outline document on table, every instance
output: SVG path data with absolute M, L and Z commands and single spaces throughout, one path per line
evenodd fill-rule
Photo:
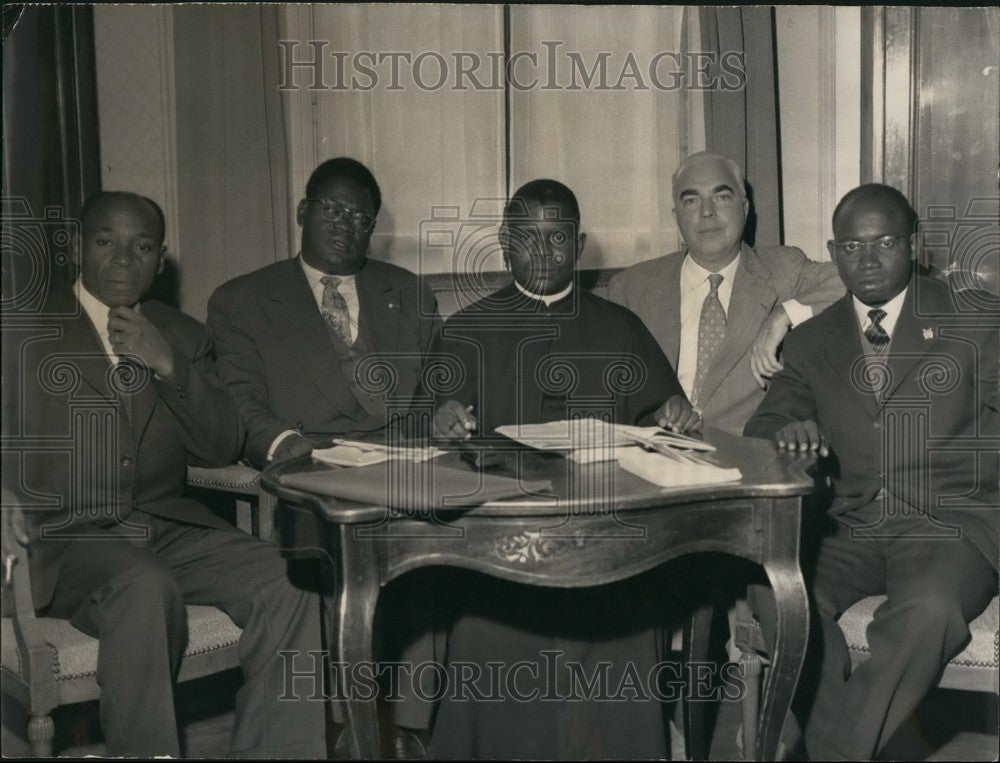
M 357 441 L 335 438 L 333 447 L 313 450 L 312 456 L 318 460 L 337 466 L 354 467 L 380 463 L 391 459 L 421 462 L 441 455 L 445 452 L 432 447 L 413 447 L 389 446 L 379 443 Z
M 698 456 L 695 452 L 715 452 L 715 447 L 695 438 L 667 432 L 659 427 L 642 427 L 613 424 L 593 418 L 581 418 L 539 424 L 502 426 L 497 428 L 498 433 L 536 449 L 565 452 L 568 458 L 581 463 L 615 460 L 625 469 L 655 484 L 665 487 L 677 487 L 723 483 L 738 480 L 743 476 L 738 469 L 721 467 Z
M 664 447 L 713 453 L 715 447 L 693 437 L 671 433 L 657 426 L 643 427 L 613 424 L 593 418 L 579 418 L 535 424 L 523 425 L 519 424 L 502 426 L 495 429 L 498 433 L 535 449 L 558 451 L 569 451 L 569 457 L 582 462 L 614 460 L 616 448 L 638 444 L 655 449 Z

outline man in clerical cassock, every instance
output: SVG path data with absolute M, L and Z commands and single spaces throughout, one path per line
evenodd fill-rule
M 631 311 L 579 289 L 574 269 L 585 243 L 577 200 L 569 188 L 553 180 L 535 180 L 520 188 L 506 206 L 499 236 L 506 265 L 514 282 L 455 314 L 442 329 L 432 357 L 449 357 L 459 369 L 457 390 L 435 400 L 434 436 L 486 445 L 499 425 L 539 423 L 592 416 L 622 424 L 659 424 L 683 432 L 700 425 L 667 359 L 640 320 Z M 645 682 L 661 656 L 657 625 L 661 608 L 654 573 L 598 588 L 553 589 L 469 576 L 463 593 L 456 597 L 457 616 L 449 638 L 449 664 L 467 676 L 480 673 L 474 688 L 451 686 L 441 703 L 430 749 L 436 757 L 561 759 L 664 758 L 667 752 L 661 704 L 645 692 L 617 691 L 629 672 Z M 604 681 L 587 697 L 578 680 L 573 688 L 565 679 L 574 669 L 579 677 Z

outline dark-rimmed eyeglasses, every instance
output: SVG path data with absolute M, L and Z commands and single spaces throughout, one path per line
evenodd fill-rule
M 836 248 L 840 256 L 848 262 L 854 262 L 860 259 L 862 253 L 869 253 L 873 252 L 879 257 L 888 256 L 897 252 L 903 236 L 886 235 L 869 242 L 863 242 L 854 240 L 846 241 L 829 241 L 830 245 Z
M 372 230 L 376 222 L 376 218 L 349 207 L 337 201 L 326 198 L 307 197 L 304 201 L 322 204 L 322 214 L 325 219 L 332 222 L 340 221 L 347 217 L 355 228 L 362 232 L 367 232 Z

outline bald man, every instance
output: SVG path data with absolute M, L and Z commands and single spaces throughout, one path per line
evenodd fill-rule
M 27 512 L 27 536 L 34 605 L 45 616 L 68 619 L 76 628 L 100 640 L 96 678 L 101 687 L 100 714 L 107 756 L 181 756 L 173 703 L 173 683 L 188 639 L 185 603 L 218 606 L 243 630 L 239 645 L 244 681 L 238 693 L 229 753 L 235 757 L 326 757 L 323 702 L 291 698 L 284 685 L 285 654 L 321 650 L 318 597 L 291 586 L 278 548 L 239 531 L 185 494 L 187 465 L 218 466 L 232 463 L 241 450 L 243 434 L 236 410 L 214 372 L 211 347 L 198 321 L 164 304 L 144 298 L 164 264 L 164 218 L 158 205 L 133 193 L 101 192 L 87 200 L 81 215 L 82 232 L 72 240 L 82 273 L 71 293 L 53 295 L 31 325 L 38 337 L 22 342 L 19 373 L 8 376 L 21 418 L 19 436 L 47 444 L 47 448 L 4 451 L 5 473 L 14 459 L 19 479 L 9 480 L 22 504 L 46 496 L 52 506 Z
M 773 439 L 781 449 L 817 453 L 832 482 L 833 499 L 826 518 L 806 536 L 818 536 L 803 550 L 803 562 L 819 616 L 823 652 L 807 653 L 806 664 L 820 662 L 818 683 L 807 678 L 800 684 L 800 702 L 811 706 L 805 740 L 809 757 L 822 760 L 868 760 L 876 756 L 937 680 L 945 664 L 967 643 L 969 624 L 995 596 L 1000 516 L 998 509 L 998 339 L 1000 332 L 997 297 L 985 294 L 953 294 L 945 282 L 914 275 L 913 245 L 916 215 L 898 190 L 872 183 L 850 191 L 835 208 L 830 253 L 849 294 L 789 334 L 785 343 L 784 369 L 775 375 L 762 405 L 747 424 L 746 435 Z M 867 633 L 872 656 L 852 672 L 845 639 L 835 620 L 861 598 L 882 594 L 888 599 L 878 607 Z M 762 612 L 762 625 L 773 638 L 773 616 Z
M 749 207 L 742 170 L 735 162 L 715 153 L 702 152 L 687 157 L 672 177 L 673 211 L 686 249 L 636 265 L 615 276 L 609 284 L 609 298 L 635 312 L 651 332 L 675 370 L 687 397 L 702 412 L 705 424 L 738 435 L 763 397 L 766 380 L 782 366 L 777 353 L 787 330 L 828 306 L 845 292 L 832 264 L 812 261 L 797 247 L 749 245 L 742 241 Z

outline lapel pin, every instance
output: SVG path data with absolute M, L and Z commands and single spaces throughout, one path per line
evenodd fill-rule
M 934 337 L 934 332 L 932 328 L 923 328 L 922 330 L 923 340 L 932 340 Z
M 395 305 L 393 302 L 389 302 L 388 304 L 388 308 L 390 308 L 390 309 L 395 307 Z

